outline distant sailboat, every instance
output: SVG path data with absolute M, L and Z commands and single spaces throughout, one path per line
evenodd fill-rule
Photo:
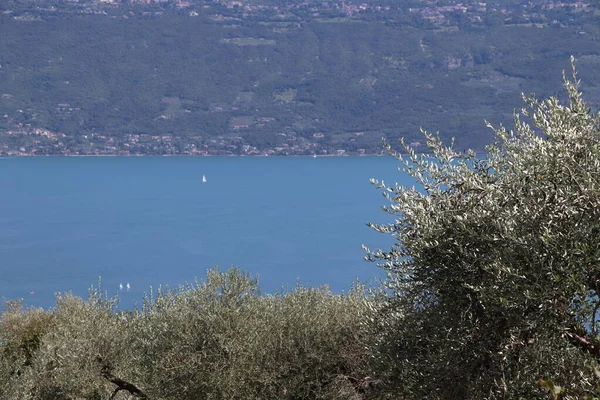
M 202 177 L 202 182 L 205 183 L 207 182 L 206 176 L 204 174 Z

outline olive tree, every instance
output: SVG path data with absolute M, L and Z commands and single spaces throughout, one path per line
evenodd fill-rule
M 258 280 L 236 268 L 223 271 L 216 268 L 207 271 L 206 280 L 183 285 L 176 289 L 160 288 L 147 295 L 141 308 L 129 311 L 116 309 L 118 298 L 109 296 L 99 288 L 92 288 L 87 301 L 71 294 L 58 295 L 55 306 L 49 310 L 23 308 L 20 302 L 7 303 L 0 317 L 0 400 L 97 400 L 150 399 L 154 400 L 223 399 L 288 399 L 357 400 L 369 398 L 376 384 L 370 363 L 372 357 L 366 321 L 371 318 L 373 297 L 367 295 L 365 287 L 357 284 L 346 294 L 335 294 L 326 287 L 310 288 L 298 286 L 291 290 L 269 295 L 261 295 Z
M 589 111 L 580 91 L 574 66 L 572 78 L 563 77 L 567 96 L 565 103 L 554 97 L 543 100 L 523 96 L 526 106 L 515 115 L 514 129 L 491 126 L 496 139 L 481 156 L 471 152 L 459 152 L 441 142 L 439 136 L 423 132 L 431 153 L 419 154 L 402 142 L 402 154 L 386 147 L 401 161 L 400 170 L 415 179 L 415 187 L 390 185 L 374 180 L 390 203 L 383 209 L 396 217 L 392 224 L 369 224 L 377 231 L 392 235 L 397 239 L 391 250 L 368 250 L 367 258 L 380 264 L 388 273 L 387 284 L 391 294 L 378 328 L 381 364 L 393 393 L 400 398 L 492 399 L 541 398 L 582 398 L 592 395 L 597 381 L 596 364 L 600 359 L 600 339 L 597 334 L 600 299 L 600 136 L 598 116 Z

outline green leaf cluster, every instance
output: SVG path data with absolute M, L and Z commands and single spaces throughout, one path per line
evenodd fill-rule
M 384 335 L 380 357 L 391 379 L 408 398 L 470 399 L 549 398 L 536 379 L 542 377 L 554 395 L 564 398 L 582 398 L 595 390 L 598 379 L 588 364 L 600 361 L 597 313 L 600 305 L 600 133 L 598 116 L 592 113 L 582 98 L 574 68 L 572 79 L 564 79 L 567 97 L 566 105 L 554 97 L 541 101 L 531 97 L 524 98 L 526 106 L 515 118 L 514 130 L 492 126 L 496 140 L 483 155 L 477 156 L 472 152 L 459 152 L 443 144 L 438 136 L 424 132 L 431 154 L 419 154 L 404 144 L 405 154 L 396 154 L 402 165 L 401 170 L 415 179 L 416 187 L 391 186 L 375 181 L 391 204 L 385 210 L 397 217 L 390 225 L 371 225 L 378 231 L 395 236 L 398 240 L 392 250 L 372 250 L 369 256 L 389 272 L 388 284 L 394 294 L 387 308 L 387 317 L 382 320 Z
M 257 280 L 235 268 L 223 272 L 215 268 L 208 271 L 206 281 L 186 285 L 176 289 L 159 288 L 146 295 L 143 307 L 134 311 L 117 311 L 117 298 L 107 298 L 100 288 L 92 290 L 87 301 L 69 294 L 57 296 L 55 308 L 47 311 L 36 309 L 21 310 L 16 303 L 6 309 L 0 321 L 0 399 L 115 399 L 136 398 L 161 399 L 359 399 L 367 388 L 360 385 L 370 374 L 368 369 L 369 351 L 365 345 L 367 332 L 363 321 L 372 310 L 367 305 L 364 288 L 357 287 L 347 295 L 334 294 L 326 288 L 315 289 L 300 287 L 285 293 L 261 296 Z

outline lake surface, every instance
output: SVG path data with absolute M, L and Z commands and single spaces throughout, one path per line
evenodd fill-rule
M 390 157 L 136 157 L 37 157 L 0 159 L 0 297 L 11 299 L 23 298 L 27 305 L 50 307 L 54 302 L 54 293 L 69 291 L 85 297 L 90 287 L 102 280 L 102 287 L 111 294 L 120 294 L 121 307 L 129 308 L 140 303 L 150 286 L 166 285 L 173 287 L 205 277 L 206 270 L 218 264 L 223 270 L 234 264 L 259 278 L 264 292 L 271 292 L 300 283 L 313 286 L 327 284 L 335 291 L 347 290 L 356 279 L 366 280 L 382 273 L 374 264 L 364 261 L 361 245 L 388 248 L 393 240 L 364 226 L 367 221 L 382 223 L 393 220 L 379 208 L 387 202 L 369 181 L 369 177 L 405 184 L 407 178 L 397 171 L 398 162 Z

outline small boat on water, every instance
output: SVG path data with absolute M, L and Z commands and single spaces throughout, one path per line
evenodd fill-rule
M 202 182 L 205 183 L 207 182 L 206 176 L 204 174 L 202 177 Z

